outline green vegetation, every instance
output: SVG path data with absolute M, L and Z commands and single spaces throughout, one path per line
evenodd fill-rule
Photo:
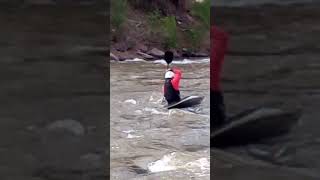
M 208 37 L 210 26 L 210 6 L 211 0 L 204 0 L 200 2 L 192 1 L 190 8 L 191 15 L 197 20 L 195 21 L 189 21 L 185 18 L 186 16 L 187 9 L 184 10 L 182 14 L 178 14 L 180 19 L 182 17 L 181 28 L 176 21 L 176 13 L 179 7 L 176 6 L 176 3 L 171 0 L 155 0 L 151 1 L 145 0 L 111 0 L 111 24 L 113 36 L 113 41 L 117 42 L 126 31 L 132 31 L 133 39 L 136 35 L 144 41 L 148 41 L 151 44 L 162 44 L 164 48 L 171 49 L 175 49 L 183 47 L 188 48 L 193 51 L 199 50 L 203 44 L 209 40 L 204 37 Z M 136 17 L 144 17 L 145 13 L 147 13 L 145 22 L 145 19 L 137 20 L 135 25 L 133 23 Z M 138 11 L 137 16 L 132 17 L 128 17 L 128 13 L 134 13 Z M 125 21 L 132 18 L 132 21 Z M 141 33 L 141 29 L 143 29 L 144 33 Z M 181 8 L 185 8 L 183 4 Z M 139 36 L 140 34 L 144 35 Z
M 118 30 L 121 29 L 122 24 L 126 21 L 127 17 L 127 0 L 111 0 L 111 23 L 112 27 L 116 29 L 116 31 L 120 31 Z
M 210 6 L 211 0 L 204 0 L 201 2 L 194 2 L 192 8 L 191 12 L 193 16 L 197 17 L 200 21 L 200 23 L 190 28 L 190 30 L 186 31 L 188 33 L 186 33 L 188 38 L 191 42 L 192 46 L 192 49 L 195 50 L 199 48 L 201 43 L 202 42 L 204 37 L 206 37 L 207 33 L 209 33 L 210 27 Z
M 159 33 L 160 28 L 158 27 L 161 27 L 161 19 L 162 17 L 159 10 L 156 10 L 154 11 L 150 13 L 149 12 L 148 18 L 148 22 L 150 26 L 151 35 L 153 35 Z
M 209 30 L 210 28 L 210 8 L 211 0 L 204 0 L 201 2 L 194 2 L 193 5 L 191 12 L 192 12 L 192 15 L 199 18 L 202 25 L 203 26 Z
M 177 32 L 176 21 L 174 16 L 167 16 L 162 19 L 163 26 L 165 37 L 164 44 L 166 48 L 176 48 L 177 46 Z
M 150 36 L 154 36 L 163 38 L 163 45 L 167 48 L 176 48 L 178 44 L 177 41 L 177 30 L 176 21 L 174 16 L 162 16 L 159 10 L 155 10 L 148 15 L 148 21 L 150 28 Z
M 190 40 L 191 45 L 191 49 L 192 51 L 196 51 L 199 47 L 200 49 L 200 45 L 203 39 L 205 34 L 203 33 L 205 33 L 203 29 L 192 28 L 186 31 L 186 36 L 188 40 L 189 42 Z

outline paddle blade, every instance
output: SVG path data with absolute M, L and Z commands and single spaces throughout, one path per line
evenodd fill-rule
M 166 51 L 164 55 L 164 60 L 166 61 L 168 65 L 173 61 L 174 56 L 173 52 L 169 51 Z

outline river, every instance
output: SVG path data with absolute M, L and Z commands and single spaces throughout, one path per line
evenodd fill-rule
M 209 59 L 201 59 L 197 60 L 186 60 L 173 62 L 174 66 L 181 68 L 183 72 L 183 76 L 181 82 L 181 96 L 196 95 L 206 96 L 204 100 L 200 106 L 191 109 L 179 110 L 172 110 L 168 111 L 161 103 L 162 97 L 161 88 L 162 88 L 164 72 L 166 67 L 161 60 L 153 62 L 134 60 L 130 62 L 111 62 L 110 69 L 111 74 L 110 79 L 111 90 L 110 94 L 111 108 L 111 120 L 110 124 L 111 136 L 110 144 L 111 152 L 111 179 L 137 179 L 150 178 L 157 179 L 161 178 L 166 179 L 206 179 L 210 179 L 210 172 L 209 111 L 209 93 Z

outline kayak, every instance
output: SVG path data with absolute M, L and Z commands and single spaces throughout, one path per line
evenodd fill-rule
M 170 104 L 166 106 L 167 109 L 178 108 L 185 108 L 195 106 L 201 104 L 201 103 L 204 98 L 203 96 L 188 96 L 175 103 Z
M 260 141 L 264 139 L 279 136 L 284 134 L 290 131 L 297 123 L 301 116 L 301 111 L 296 109 L 294 110 L 285 110 L 274 108 L 255 108 L 247 110 L 232 117 L 228 119 L 226 123 L 218 127 L 214 127 L 210 135 L 211 137 L 211 147 L 225 147 L 230 146 L 243 145 L 251 143 Z

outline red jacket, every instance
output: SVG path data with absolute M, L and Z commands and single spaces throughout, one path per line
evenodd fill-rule
M 180 84 L 180 80 L 182 76 L 181 70 L 177 68 L 173 68 L 173 71 L 175 75 L 174 76 L 172 80 L 171 81 L 172 84 L 174 89 L 177 90 L 179 90 Z
M 173 71 L 175 75 L 174 76 L 171 80 L 171 83 L 173 87 L 176 91 L 179 91 L 180 86 L 180 82 L 182 75 L 182 73 L 180 69 L 175 67 L 175 68 L 172 69 L 172 71 Z M 163 85 L 162 92 L 165 93 L 165 89 Z
M 211 26 L 210 32 L 211 34 L 210 40 L 211 42 L 211 50 L 210 57 L 211 61 L 210 66 L 210 78 L 211 80 L 210 85 L 210 89 L 216 91 L 221 91 L 221 88 L 220 83 L 222 67 L 225 55 L 227 50 L 228 44 L 228 34 L 215 26 Z

